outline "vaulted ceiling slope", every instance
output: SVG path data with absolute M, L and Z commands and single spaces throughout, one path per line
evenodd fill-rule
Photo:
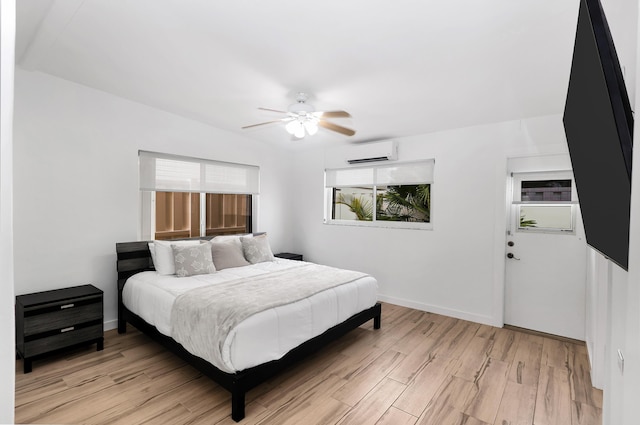
M 419 134 L 472 125 L 561 113 L 566 95 L 579 0 L 395 0 L 325 0 L 319 3 L 295 0 L 248 1 L 174 0 L 40 0 L 18 2 L 17 64 L 24 69 L 46 73 L 250 137 L 285 146 L 295 144 L 279 123 L 241 131 L 242 126 L 281 118 L 278 114 L 256 108 L 286 109 L 300 90 L 312 94 L 309 102 L 319 110 L 347 110 L 353 118 L 336 118 L 333 122 L 358 130 L 353 138 L 323 130 L 313 137 L 313 143 L 332 143 L 373 140 Z

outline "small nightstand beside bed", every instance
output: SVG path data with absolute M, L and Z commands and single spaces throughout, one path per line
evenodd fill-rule
M 118 330 L 125 333 L 126 321 L 153 337 L 232 393 L 232 418 L 236 421 L 243 419 L 245 393 L 298 360 L 372 319 L 376 330 L 380 327 L 381 307 L 377 301 L 377 281 L 372 277 L 361 273 L 309 263 L 273 257 L 265 235 L 217 237 L 211 240 L 132 242 L 116 244 L 118 263 Z

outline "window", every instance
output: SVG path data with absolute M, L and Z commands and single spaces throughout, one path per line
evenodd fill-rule
M 431 229 L 431 196 L 434 164 L 433 160 L 420 161 L 385 165 L 325 170 L 325 223 L 367 226 Z
M 259 167 L 141 151 L 139 155 L 140 175 L 140 185 L 142 204 L 142 239 L 171 239 L 229 234 L 248 233 L 252 232 L 252 195 L 258 193 L 259 183 Z
M 514 174 L 514 199 L 513 206 L 515 227 L 517 231 L 538 232 L 564 232 L 575 233 L 576 202 L 575 191 L 571 173 L 544 173 L 536 174 Z
M 155 198 L 151 201 L 155 211 L 155 227 L 152 231 L 153 239 L 162 240 L 203 236 L 210 236 L 251 233 L 252 229 L 251 200 L 251 195 L 233 194 L 222 194 L 175 192 L 155 192 Z

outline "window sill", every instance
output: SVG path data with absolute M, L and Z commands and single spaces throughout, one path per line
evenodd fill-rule
M 575 229 L 557 229 L 547 228 L 529 227 L 525 228 L 519 227 L 515 230 L 520 233 L 543 234 L 553 234 L 572 235 L 576 235 Z
M 358 227 L 385 228 L 395 229 L 424 230 L 433 230 L 433 223 L 394 222 L 390 221 L 368 221 L 346 220 L 325 220 L 323 224 L 328 225 L 347 226 Z

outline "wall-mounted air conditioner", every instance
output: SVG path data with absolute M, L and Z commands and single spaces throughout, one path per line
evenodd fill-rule
M 346 152 L 346 161 L 350 164 L 357 164 L 384 161 L 397 160 L 398 156 L 398 146 L 396 141 L 384 141 L 382 142 L 375 142 L 358 144 L 348 146 Z

